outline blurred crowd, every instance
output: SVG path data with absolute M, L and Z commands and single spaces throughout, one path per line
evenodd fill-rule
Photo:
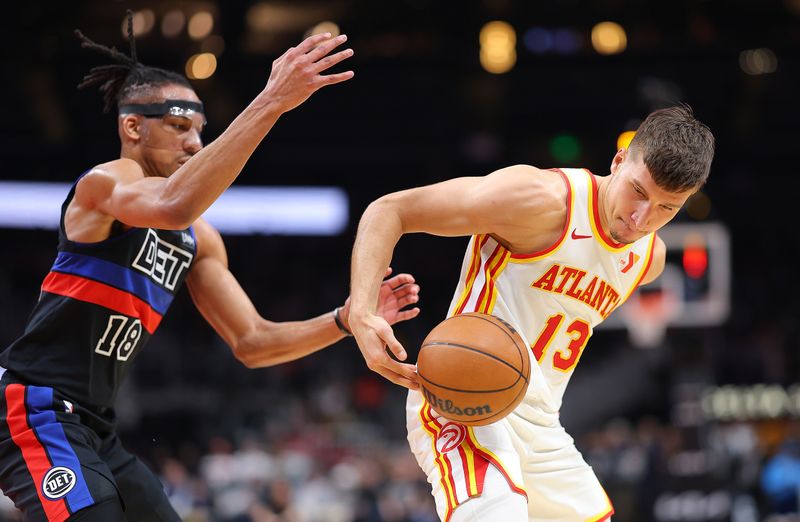
M 244 429 L 211 437 L 201 443 L 184 440 L 174 444 L 152 444 L 149 452 L 139 452 L 157 470 L 172 503 L 185 521 L 195 522 L 436 522 L 437 518 L 428 485 L 396 427 L 380 425 L 352 401 L 344 383 L 319 388 L 306 400 L 292 400 Z M 800 422 L 789 421 L 706 423 L 693 427 L 681 427 L 649 415 L 634 421 L 619 417 L 576 438 L 577 445 L 598 475 L 616 509 L 615 522 L 675 521 L 788 522 L 797 520 L 800 485 Z M 0 501 L 0 520 L 19 521 L 7 498 Z

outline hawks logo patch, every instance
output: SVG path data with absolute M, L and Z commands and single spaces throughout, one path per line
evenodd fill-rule
M 626 273 L 637 263 L 640 258 L 639 255 L 631 251 L 627 258 L 623 258 L 619 259 L 620 272 Z
M 50 469 L 46 474 L 42 482 L 42 490 L 45 496 L 51 500 L 57 500 L 63 497 L 72 490 L 75 485 L 77 480 L 76 475 L 72 470 L 66 467 L 57 466 Z
M 458 447 L 464 440 L 466 436 L 466 429 L 463 425 L 455 423 L 447 423 L 442 429 L 437 437 L 436 444 L 437 450 L 442 453 L 446 453 Z

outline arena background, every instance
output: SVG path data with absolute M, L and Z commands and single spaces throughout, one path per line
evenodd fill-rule
M 144 63 L 183 71 L 189 57 L 207 50 L 217 55 L 214 75 L 192 83 L 207 107 L 206 143 L 212 141 L 265 84 L 272 60 L 320 22 L 332 21 L 351 38 L 353 81 L 320 91 L 299 108 L 281 118 L 245 168 L 236 185 L 342 187 L 349 199 L 349 226 L 338 236 L 227 235 L 231 268 L 264 316 L 273 320 L 301 319 L 332 310 L 347 297 L 350 250 L 358 217 L 371 200 L 387 192 L 464 175 L 482 175 L 505 165 L 580 166 L 605 175 L 621 132 L 632 129 L 650 110 L 681 101 L 688 103 L 717 136 L 717 154 L 697 212 L 681 212 L 678 221 L 723 223 L 731 238 L 731 314 L 721 326 L 669 329 L 665 340 L 646 350 L 632 345 L 625 330 L 599 330 L 590 341 L 565 399 L 562 420 L 598 473 L 623 521 L 794 520 L 800 477 L 798 318 L 796 187 L 800 3 L 796 0 L 635 2 L 625 0 L 534 2 L 503 0 L 472 2 L 395 1 L 183 2 L 27 2 L 8 7 L 4 18 L 0 180 L 69 182 L 91 165 L 118 157 L 115 115 L 103 115 L 100 94 L 74 88 L 86 71 L 104 58 L 81 49 L 71 31 L 78 27 L 96 41 L 128 49 L 121 30 L 125 8 L 138 12 L 138 54 Z M 246 370 L 236 360 L 181 293 L 154 339 L 139 356 L 118 404 L 123 440 L 161 474 L 177 508 L 187 520 L 434 521 L 429 491 L 404 442 L 404 391 L 369 372 L 351 338 L 304 360 L 270 369 Z M 0 346 L 18 337 L 54 256 L 55 231 L 0 227 Z M 421 317 L 396 328 L 412 357 L 427 331 L 445 316 L 467 240 L 412 236 L 402 239 L 392 266 L 413 273 L 422 287 Z M 516 34 L 514 67 L 502 74 L 488 73 L 480 63 L 480 29 L 495 19 L 508 22 Z M 628 36 L 625 50 L 603 55 L 592 46 L 592 29 L 603 20 L 619 23 Z M 174 37 L 164 35 L 180 18 L 189 21 L 199 12 L 211 13 L 211 31 L 180 25 Z M 18 519 L 3 496 L 0 518 Z

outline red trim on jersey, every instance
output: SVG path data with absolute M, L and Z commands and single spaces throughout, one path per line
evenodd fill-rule
M 591 521 L 589 522 L 603 522 L 609 520 L 611 516 L 615 513 L 615 509 L 612 506 L 609 511 L 602 515 L 598 518 Z M 610 504 L 610 499 L 609 502 Z
M 458 493 L 454 479 L 453 466 L 450 458 L 448 457 L 447 452 L 439 452 L 437 447 L 436 452 L 440 454 L 446 463 L 447 472 L 446 476 L 452 490 L 455 503 L 447 518 L 452 515 L 452 511 L 459 505 Z M 432 415 L 432 407 L 428 405 L 427 413 L 432 423 L 436 426 L 436 438 L 444 426 Z
M 13 441 L 20 449 L 27 468 L 30 473 L 41 504 L 48 521 L 53 522 L 61 522 L 68 519 L 70 515 L 65 499 L 51 500 L 44 496 L 42 489 L 43 480 L 47 472 L 53 467 L 44 448 L 38 439 L 34 431 L 28 424 L 25 403 L 25 387 L 20 384 L 9 384 L 5 391 L 5 397 L 7 408 L 7 414 L 6 421 Z
M 657 237 L 657 236 L 654 232 L 651 240 L 650 245 L 646 254 L 646 259 L 644 262 L 643 268 L 634 284 L 625 296 L 621 296 L 620 299 L 611 311 L 609 311 L 606 317 L 625 303 L 628 299 L 637 289 L 641 284 L 641 282 L 645 277 L 652 263 L 653 254 Z
M 652 263 L 653 256 L 655 245 L 657 240 L 657 236 L 654 232 L 651 242 L 650 247 L 647 253 L 647 258 L 644 269 L 642 271 L 640 276 L 636 282 L 634 286 L 632 291 L 634 291 L 638 288 L 642 281 L 646 276 Z
M 471 485 L 469 461 L 462 441 L 457 448 L 461 460 L 462 466 L 462 470 L 464 477 L 465 483 L 465 487 L 468 497 L 470 498 L 479 493 L 473 490 Z
M 72 298 L 81 301 L 96 304 L 128 316 L 140 319 L 143 326 L 152 336 L 163 317 L 144 301 L 129 293 L 105 284 L 78 276 L 57 272 L 50 272 L 46 277 L 41 287 L 43 291 Z
M 481 310 L 476 310 L 486 314 L 490 314 L 493 308 L 494 303 L 496 299 L 495 281 L 500 271 L 502 271 L 507 263 L 511 253 L 503 248 L 501 255 L 489 274 L 489 279 L 487 282 L 487 289 L 486 302 Z
M 489 465 L 489 461 L 485 459 L 482 455 L 480 455 L 475 444 L 470 436 L 468 431 L 463 443 L 462 444 L 466 443 L 469 447 L 472 453 L 472 458 L 475 470 L 474 472 L 477 489 L 477 494 L 482 494 L 484 487 L 486 473 Z
M 484 284 L 477 298 L 474 309 L 473 311 L 480 312 L 484 312 L 481 309 L 481 304 L 491 283 L 491 276 L 496 267 L 492 267 L 492 264 L 500 257 L 502 257 L 502 253 L 505 249 L 498 243 L 495 249 L 484 264 L 483 266 L 484 278 Z
M 564 172 L 559 169 L 551 169 L 560 174 L 567 188 L 567 194 L 566 198 L 567 202 L 567 211 L 563 229 L 560 238 L 547 248 L 532 253 L 524 254 L 511 254 L 511 259 L 528 259 L 543 256 L 555 250 L 564 240 L 567 234 L 570 225 L 572 208 L 572 188 L 568 178 Z
M 438 467 L 441 479 L 440 481 L 447 505 L 445 512 L 445 517 L 444 522 L 448 522 L 450 519 L 454 510 L 459 504 L 457 491 L 452 478 L 452 465 L 446 455 L 438 450 L 436 443 L 438 435 L 443 426 L 433 417 L 432 408 L 426 401 L 420 410 L 420 414 L 423 429 L 428 432 L 432 439 L 432 444 L 435 457 L 434 461 Z
M 589 170 L 584 169 L 589 176 L 592 186 L 592 191 L 593 195 L 592 202 L 592 211 L 597 230 L 600 237 L 609 247 L 617 249 L 622 248 L 626 245 L 617 242 L 610 238 L 602 228 L 602 223 L 599 212 L 599 190 L 596 178 Z
M 511 490 L 523 496 L 528 499 L 527 492 L 523 489 L 514 484 L 514 483 L 510 476 L 500 462 L 487 452 L 475 445 L 473 450 L 479 455 L 490 463 L 494 465 L 496 469 L 500 472 L 507 482 Z
M 481 249 L 488 239 L 489 235 L 479 235 L 474 238 L 472 257 L 470 267 L 465 282 L 465 288 L 461 303 L 455 311 L 454 315 L 458 315 L 462 313 L 471 296 L 477 274 L 481 264 Z

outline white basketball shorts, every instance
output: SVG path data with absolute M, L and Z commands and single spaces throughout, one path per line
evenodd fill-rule
M 439 517 L 445 522 L 489 521 L 518 522 L 536 521 L 563 522 L 587 521 L 596 522 L 609 520 L 614 510 L 596 476 L 576 448 L 573 440 L 558 422 L 548 427 L 524 420 L 513 412 L 506 418 L 487 426 L 469 427 L 444 419 L 434 412 L 419 392 L 410 391 L 407 402 L 408 440 L 412 451 L 431 485 Z

